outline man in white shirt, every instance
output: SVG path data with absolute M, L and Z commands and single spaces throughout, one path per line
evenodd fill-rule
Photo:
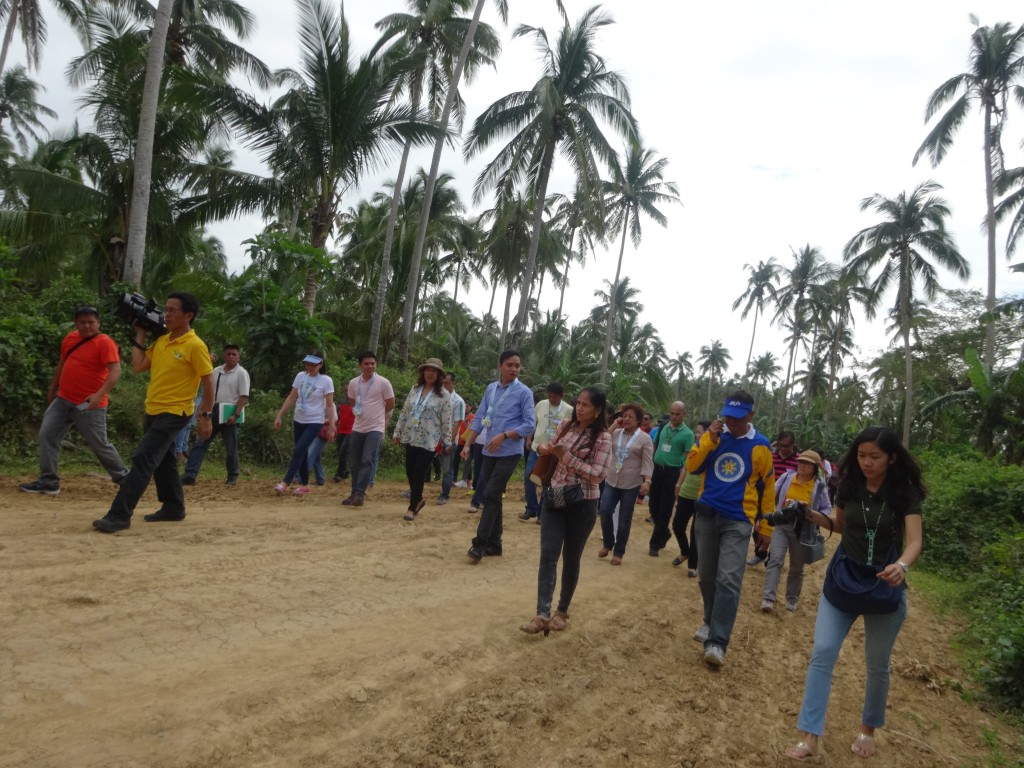
M 239 463 L 237 433 L 237 424 L 249 399 L 250 379 L 248 372 L 240 364 L 240 348 L 234 344 L 226 344 L 223 349 L 222 355 L 225 362 L 213 370 L 214 393 L 213 428 L 209 439 L 204 440 L 200 437 L 189 453 L 181 481 L 183 485 L 190 486 L 195 484 L 208 448 L 218 434 L 223 437 L 227 475 L 225 483 L 230 486 L 235 486 L 239 475 Z M 234 405 L 234 412 L 221 421 L 221 405 Z
M 560 383 L 553 382 L 548 385 L 546 390 L 547 398 L 537 403 L 534 409 L 536 421 L 535 434 L 526 437 L 526 446 L 529 451 L 526 462 L 524 484 L 526 507 L 524 512 L 518 516 L 520 520 L 525 521 L 535 518 L 539 521 L 540 505 L 537 494 L 537 487 L 530 479 L 530 475 L 539 458 L 534 446 L 550 442 L 555 436 L 560 425 L 564 419 L 571 418 L 573 410 L 571 404 L 563 401 L 564 389 Z
M 360 375 L 352 379 L 347 385 L 347 396 L 352 405 L 355 419 L 349 443 L 349 458 L 352 474 L 352 491 L 349 497 L 342 501 L 343 505 L 360 506 L 364 504 L 366 491 L 373 479 L 375 461 L 389 423 L 395 404 L 394 390 L 389 380 L 376 373 L 376 354 L 366 351 L 359 356 Z

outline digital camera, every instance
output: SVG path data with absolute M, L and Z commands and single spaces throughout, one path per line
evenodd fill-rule
M 139 293 L 129 293 L 125 292 L 121 297 L 114 311 L 116 316 L 129 323 L 134 327 L 138 326 L 155 335 L 161 335 L 167 333 L 165 322 L 165 315 L 154 299 L 147 299 Z
M 789 500 L 778 511 L 774 511 L 765 516 L 765 519 L 768 524 L 773 526 L 792 523 L 803 520 L 807 512 L 807 505 L 802 502 L 793 500 Z

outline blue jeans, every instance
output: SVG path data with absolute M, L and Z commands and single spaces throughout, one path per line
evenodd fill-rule
M 312 442 L 308 449 L 308 456 L 307 460 L 309 465 L 313 471 L 315 479 L 318 485 L 322 485 L 325 481 L 325 476 L 322 459 L 322 452 L 328 441 L 318 436 Z
M 483 492 L 483 506 L 476 536 L 473 540 L 473 546 L 483 548 L 486 554 L 500 554 L 502 550 L 503 516 L 502 496 L 505 492 L 508 480 L 514 472 L 520 458 L 519 454 L 511 456 L 501 457 L 484 456 L 482 475 L 487 478 L 486 487 Z
M 184 476 L 195 479 L 198 475 L 207 450 L 218 434 L 222 436 L 225 449 L 227 480 L 237 480 L 239 473 L 239 467 L 237 433 L 237 426 L 233 424 L 222 424 L 218 422 L 213 425 L 213 430 L 209 439 L 205 441 L 198 437 L 195 442 L 187 460 L 184 471 Z
M 352 487 L 353 493 L 364 494 L 374 478 L 378 458 L 383 439 L 383 432 L 372 432 L 364 433 L 353 431 L 349 439 L 349 449 L 348 453 L 353 482 Z
M 161 413 L 156 415 L 145 415 L 143 423 L 144 433 L 132 457 L 130 470 L 123 480 L 106 517 L 129 522 L 139 500 L 148 486 L 151 479 L 155 481 L 157 495 L 163 512 L 171 515 L 185 512 L 185 500 L 178 470 L 174 447 L 175 437 L 187 423 L 190 417 L 182 414 Z
M 526 504 L 525 511 L 526 516 L 531 518 L 536 517 L 540 514 L 540 505 L 537 494 L 537 486 L 530 480 L 530 475 L 539 458 L 537 452 L 531 449 L 526 459 L 524 474 L 524 492 Z
M 735 621 L 745 569 L 746 554 L 752 525 L 748 520 L 739 521 L 726 518 L 707 505 L 697 501 L 697 514 L 695 532 L 700 556 L 698 566 L 698 580 L 703 600 L 704 622 L 710 626 L 709 637 L 704 646 L 717 645 L 726 651 Z
M 819 602 L 811 657 L 806 677 L 804 698 L 798 721 L 798 729 L 817 736 L 823 735 L 828 700 L 832 684 L 832 674 L 841 646 L 858 615 L 839 611 L 822 595 Z M 889 680 L 890 655 L 897 635 L 907 614 L 906 596 L 904 591 L 903 601 L 895 613 L 864 615 L 864 640 L 867 677 L 862 717 L 863 725 L 873 728 L 884 727 Z
M 303 486 L 308 485 L 309 477 L 309 447 L 316 438 L 323 425 L 319 423 L 305 424 L 293 421 L 293 431 L 295 446 L 289 466 L 283 479 L 284 484 L 288 486 L 298 474 L 300 482 Z
M 622 489 L 614 487 L 606 483 L 600 501 L 600 510 L 603 547 L 612 550 L 614 556 L 620 557 L 624 556 L 630 533 L 633 513 L 640 486 L 628 489 Z M 616 505 L 619 506 L 618 528 L 616 533 L 613 517 Z
M 562 509 L 545 509 L 541 518 L 540 545 L 540 560 L 538 574 L 538 592 L 537 615 L 549 618 L 557 576 L 557 567 L 560 555 L 562 560 L 562 575 L 560 595 L 557 610 L 567 614 L 579 579 L 580 563 L 586 543 L 595 524 L 598 500 L 585 500 L 579 503 Z

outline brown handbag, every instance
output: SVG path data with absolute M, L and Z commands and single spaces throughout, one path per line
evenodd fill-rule
M 530 479 L 538 488 L 547 488 L 551 486 L 551 480 L 558 464 L 558 457 L 553 454 L 549 454 L 539 457 L 530 475 Z M 571 425 L 566 424 L 555 437 L 552 442 L 557 442 Z

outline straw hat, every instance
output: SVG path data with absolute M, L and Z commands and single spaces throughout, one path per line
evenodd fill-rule
M 439 371 L 441 376 L 445 376 L 445 370 L 441 361 L 437 358 L 428 358 L 425 362 L 418 366 L 418 371 L 422 372 L 424 368 L 431 367 Z
M 797 462 L 801 461 L 810 463 L 816 466 L 820 466 L 821 462 L 820 454 L 812 450 L 804 450 L 797 458 Z

